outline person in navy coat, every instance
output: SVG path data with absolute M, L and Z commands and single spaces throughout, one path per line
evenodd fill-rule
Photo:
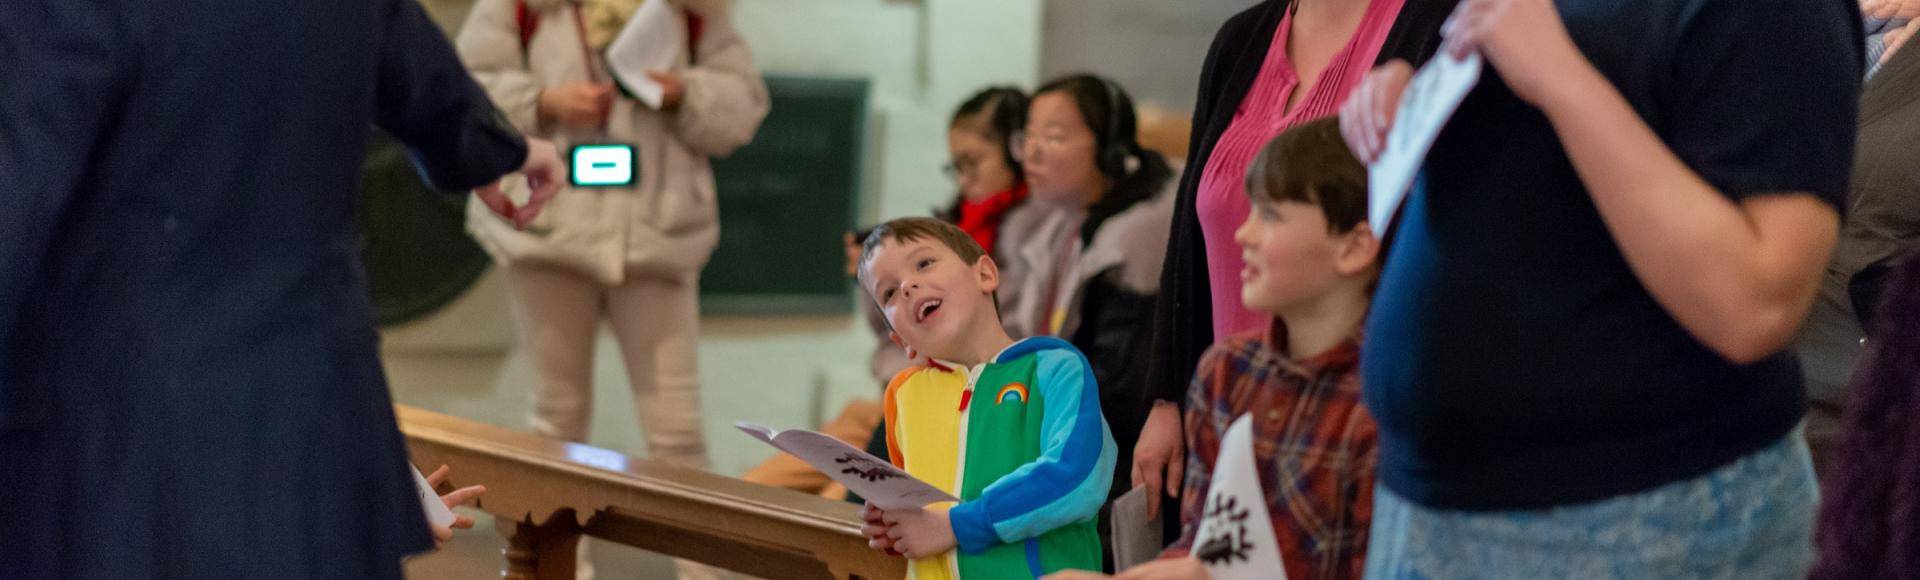
M 525 139 L 504 122 L 415 0 L 0 0 L 0 528 L 0 578 L 400 578 L 402 556 L 432 547 L 383 375 L 352 219 L 357 173 L 371 126 L 378 125 L 410 146 L 422 171 L 441 190 L 480 193 L 503 218 L 526 223 L 566 172 L 551 144 Z M 534 200 L 517 208 L 491 183 L 518 169 L 536 184 Z

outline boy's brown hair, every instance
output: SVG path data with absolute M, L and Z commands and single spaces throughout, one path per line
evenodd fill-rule
M 876 227 L 864 240 L 858 263 L 857 275 L 864 287 L 869 281 L 869 265 L 875 251 L 888 239 L 901 243 L 925 239 L 935 240 L 951 250 L 970 266 L 986 255 L 984 248 L 963 230 L 952 224 L 935 218 L 919 217 L 908 217 L 891 220 Z
M 902 243 L 925 239 L 933 239 L 955 252 L 962 261 L 970 267 L 988 255 L 983 247 L 967 233 L 955 225 L 939 219 L 923 217 L 908 217 L 891 220 L 873 229 L 863 242 L 856 273 L 863 289 L 878 307 L 878 297 L 872 295 L 868 286 L 870 277 L 869 267 L 873 254 L 888 238 Z M 996 291 L 991 297 L 995 312 L 999 311 Z M 890 330 L 892 326 L 891 321 L 885 321 Z
M 1311 204 L 1322 208 L 1333 234 L 1348 233 L 1367 217 L 1367 170 L 1351 153 L 1339 131 L 1337 117 L 1327 117 L 1299 125 L 1281 133 L 1263 147 L 1249 166 L 1245 187 L 1250 198 L 1263 192 L 1266 199 L 1277 202 L 1290 201 Z

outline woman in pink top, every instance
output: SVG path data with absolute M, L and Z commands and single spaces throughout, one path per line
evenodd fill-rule
M 1438 28 L 1454 3 L 1450 0 L 1268 0 L 1233 17 L 1218 32 L 1202 69 L 1187 167 L 1202 169 L 1188 172 L 1180 184 L 1154 323 L 1154 345 L 1148 376 L 1150 396 L 1156 400 L 1135 448 L 1131 480 L 1151 491 L 1149 512 L 1157 515 L 1161 489 L 1177 493 L 1184 460 L 1178 407 L 1201 354 L 1214 340 L 1264 327 L 1267 317 L 1247 310 L 1239 301 L 1241 258 L 1230 236 L 1250 211 L 1242 189 L 1247 165 L 1262 145 L 1288 127 L 1335 113 L 1353 88 L 1377 62 L 1397 57 L 1420 63 L 1438 47 Z

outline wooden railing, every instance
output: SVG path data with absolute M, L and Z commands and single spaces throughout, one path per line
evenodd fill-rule
M 905 577 L 905 561 L 870 550 L 860 534 L 856 506 L 727 477 L 648 462 L 603 449 L 559 441 L 398 404 L 395 409 L 415 463 L 427 469 L 446 463 L 460 485 L 484 484 L 489 488 L 476 507 L 494 516 L 501 534 L 508 538 L 505 579 L 573 579 L 576 544 L 584 535 L 770 579 L 858 578 L 878 580 Z

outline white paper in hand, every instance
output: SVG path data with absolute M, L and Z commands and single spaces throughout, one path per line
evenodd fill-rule
M 648 0 L 642 4 L 607 49 L 606 62 L 615 79 L 651 108 L 660 109 L 664 95 L 664 88 L 646 75 L 647 71 L 668 71 L 674 68 L 688 41 L 684 20 L 672 3 L 665 0 Z
M 1376 235 L 1384 233 L 1418 173 L 1437 135 L 1465 97 L 1477 83 L 1482 70 L 1482 58 L 1477 51 L 1458 61 L 1444 52 L 1435 56 L 1414 75 L 1402 95 L 1383 152 L 1369 167 L 1368 219 Z
M 1214 580 L 1286 580 L 1286 575 L 1254 459 L 1250 416 L 1244 414 L 1230 426 L 1221 442 L 1220 454 L 1215 463 L 1211 486 L 1205 498 L 1205 509 L 1190 554 L 1204 565 Z
M 737 422 L 735 427 L 751 436 L 804 461 L 881 509 L 913 509 L 939 502 L 958 502 L 958 498 L 926 482 L 913 477 L 884 459 L 876 457 L 825 434 L 806 430 L 776 431 L 753 423 Z
M 416 490 L 424 510 L 426 518 L 434 527 L 449 527 L 455 521 L 455 516 L 417 468 L 409 467 L 416 484 Z

